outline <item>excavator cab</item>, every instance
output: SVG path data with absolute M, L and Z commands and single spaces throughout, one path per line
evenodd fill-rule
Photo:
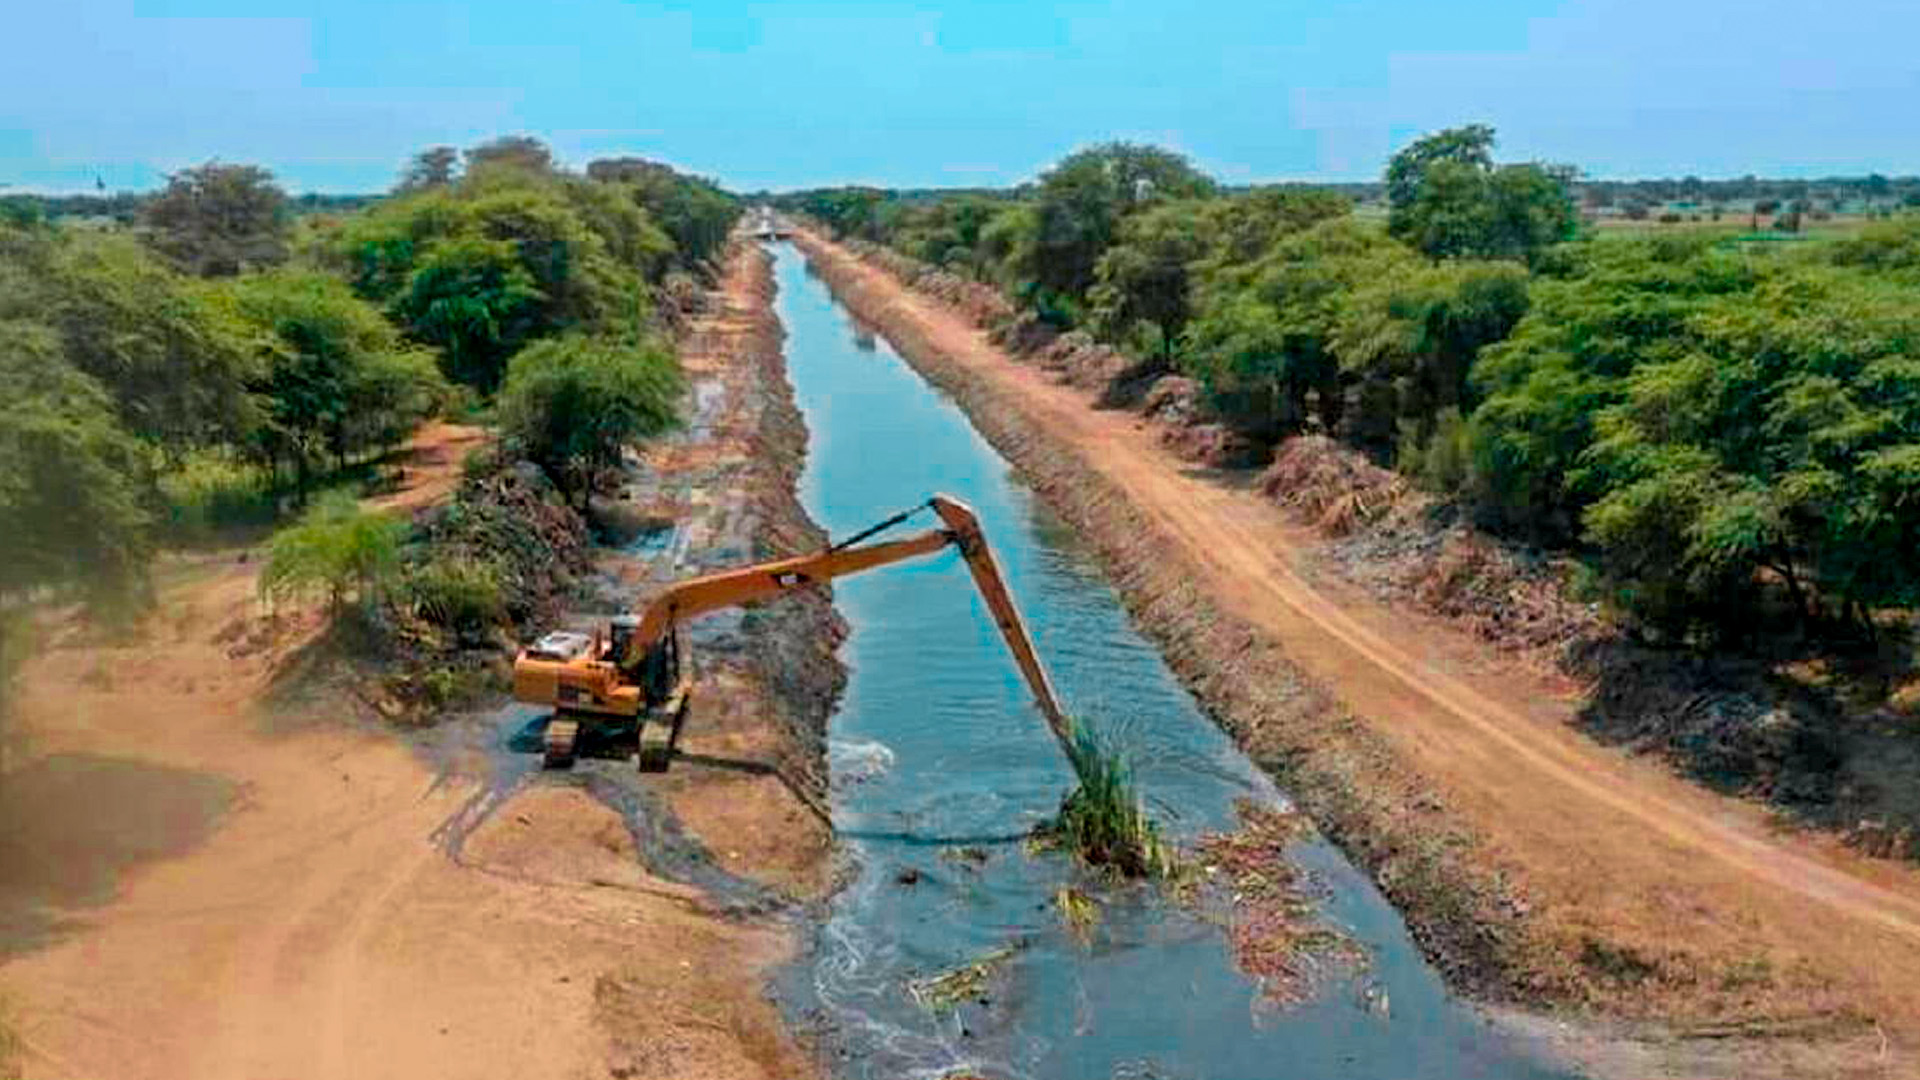
M 639 615 L 615 616 L 602 634 L 551 632 L 520 652 L 513 667 L 516 699 L 553 708 L 540 743 L 547 767 L 570 767 L 578 755 L 619 758 L 636 757 L 641 771 L 664 771 L 673 758 L 689 706 L 692 680 L 678 634 L 680 622 L 711 612 L 761 602 L 843 576 L 956 547 L 965 558 L 977 586 L 1057 739 L 1067 748 L 1071 731 L 973 511 L 960 501 L 936 494 L 929 501 L 817 553 L 710 574 L 673 584 L 654 597 Z M 943 526 L 906 539 L 862 543 L 928 508 L 938 514 Z
M 648 648 L 636 647 L 641 620 L 634 616 L 617 616 L 610 621 L 605 637 L 562 631 L 547 634 L 519 653 L 514 666 L 514 696 L 519 700 L 554 708 L 537 743 L 547 768 L 569 768 L 579 756 L 620 759 L 637 758 L 640 771 L 665 771 L 675 751 L 690 703 L 692 679 L 681 667 L 679 633 L 670 631 Z

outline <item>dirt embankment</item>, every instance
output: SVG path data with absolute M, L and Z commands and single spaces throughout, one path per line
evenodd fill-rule
M 729 250 L 727 278 L 692 317 L 680 355 L 689 386 L 686 430 L 648 445 L 630 463 L 631 475 L 616 499 L 596 503 L 593 516 L 619 549 L 602 561 L 616 583 L 601 592 L 621 605 L 668 580 L 820 549 L 827 539 L 798 503 L 797 488 L 808 436 L 785 374 L 782 329 L 772 306 L 775 286 L 770 255 L 743 241 Z M 752 611 L 717 614 L 687 628 L 697 674 L 696 718 L 690 722 L 681 747 L 690 757 L 661 783 L 675 812 L 709 847 L 722 868 L 764 878 L 801 896 L 816 896 L 828 884 L 830 831 L 822 817 L 826 797 L 825 731 L 846 678 L 835 653 L 847 630 L 826 593 L 806 593 Z
M 25 1078 L 93 1079 L 470 1077 L 785 1078 L 812 1074 L 764 994 L 765 972 L 793 946 L 779 915 L 746 913 L 648 866 L 649 830 L 595 794 L 638 790 L 642 807 L 671 806 L 682 830 L 678 846 L 788 895 L 809 895 L 823 881 L 827 834 L 781 778 L 817 784 L 819 735 L 838 675 L 829 660 L 836 625 L 826 602 L 736 623 L 740 644 L 706 666 L 686 745 L 715 763 L 682 762 L 665 778 L 636 778 L 617 763 L 593 763 L 569 776 L 537 773 L 498 752 L 503 714 L 445 720 L 426 734 L 402 735 L 353 698 L 319 692 L 308 664 L 321 620 L 312 612 L 266 619 L 256 599 L 258 553 L 234 550 L 172 564 L 162 576 L 160 610 L 129 641 L 58 627 L 21 676 L 17 722 L 26 744 L 0 782 L 0 991 L 21 1044 L 14 1067 Z M 799 448 L 768 306 L 764 255 L 736 251 L 724 286 L 697 317 L 688 360 L 703 418 L 672 445 L 648 450 L 686 511 L 676 569 L 611 553 L 599 566 L 604 608 L 648 578 L 706 564 L 709 541 L 738 540 L 738 556 L 808 540 L 790 490 L 794 463 L 726 465 Z M 441 430 L 409 470 L 402 508 L 416 511 L 454 487 L 459 464 Z
M 1698 790 L 1648 762 L 1624 759 L 1578 735 L 1565 690 L 1437 618 L 1384 606 L 1360 590 L 1316 574 L 1304 555 L 1320 541 L 1248 485 L 1191 470 L 1166 449 L 1160 427 L 1134 413 L 1094 409 L 1094 396 L 1035 364 L 1014 362 L 963 316 L 804 232 L 797 241 L 841 299 L 970 412 L 977 426 L 1098 549 L 1136 617 L 1218 718 L 1385 890 L 1452 984 L 1487 1000 L 1629 1018 L 1646 1054 L 1610 1043 L 1595 1066 L 1617 1075 L 1657 1069 L 1707 1075 L 1815 1075 L 1896 1067 L 1920 1038 L 1920 1016 L 1908 991 L 1920 981 L 1920 885 L 1904 869 L 1861 861 L 1821 838 L 1782 834 L 1757 808 Z

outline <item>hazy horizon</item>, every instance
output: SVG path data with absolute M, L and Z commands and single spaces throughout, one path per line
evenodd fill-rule
M 1891 176 L 1920 174 L 1920 124 L 1904 106 L 1920 83 L 1906 46 L 1920 30 L 1920 6 L 1888 0 L 1850 0 L 1809 21 L 1783 0 L 1667 6 L 1648 0 L 1495 0 L 1466 11 L 1391 0 L 1280 10 L 1243 0 L 1213 5 L 1201 19 L 1167 2 L 1061 3 L 1042 10 L 1001 0 L 929 7 L 874 2 L 620 4 L 610 0 L 539 10 L 498 3 L 202 2 L 111 0 L 75 10 L 29 9 L 15 16 L 16 41 L 33 42 L 0 78 L 0 191 L 62 193 L 153 189 L 173 170 L 213 158 L 264 165 L 292 192 L 384 192 L 415 150 L 524 132 L 548 141 L 568 166 L 626 153 L 665 161 L 743 192 L 862 182 L 886 188 L 1002 187 L 1027 179 L 1075 148 L 1117 137 L 1169 146 L 1228 183 L 1374 181 L 1391 152 L 1422 132 L 1474 121 L 1500 129 L 1500 159 L 1567 162 L 1598 179 Z

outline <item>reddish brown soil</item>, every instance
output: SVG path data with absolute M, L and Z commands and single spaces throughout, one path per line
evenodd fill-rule
M 391 732 L 356 719 L 349 701 L 290 703 L 273 682 L 320 627 L 312 612 L 269 629 L 255 598 L 256 563 L 230 551 L 166 579 L 159 611 L 131 642 L 101 643 L 77 632 L 32 661 L 23 674 L 17 723 L 24 746 L 0 782 L 8 833 L 0 849 L 0 988 L 19 1041 L 20 1075 L 71 1080 L 486 1077 L 787 1078 L 812 1074 L 762 994 L 764 971 L 791 947 L 784 929 L 713 915 L 699 892 L 648 875 L 617 815 L 565 783 L 525 786 L 480 827 L 453 860 L 438 837 L 482 793 L 474 780 L 439 773 Z M 674 801 L 732 869 L 798 885 L 817 880 L 824 840 L 802 805 L 775 781 L 723 772 L 674 772 Z M 399 511 L 426 506 L 453 488 L 476 431 L 434 424 L 413 445 L 402 490 L 376 502 Z M 755 713 L 737 696 L 725 721 L 698 736 L 701 748 L 756 752 Z
M 401 512 L 410 512 L 446 499 L 461 482 L 463 462 L 468 454 L 487 445 L 491 436 L 482 428 L 436 421 L 422 426 L 413 436 L 395 464 L 399 472 L 399 485 L 395 490 L 367 501 L 370 506 Z
M 1154 431 L 1133 414 L 1092 408 L 1090 396 L 1009 359 L 963 318 L 814 236 L 799 239 L 844 300 L 957 396 L 998 442 L 1023 445 L 1013 456 L 1058 500 L 1079 500 L 1075 523 L 1125 520 L 1134 536 L 1097 538 L 1108 555 L 1128 549 L 1184 583 L 1196 606 L 1248 630 L 1238 645 L 1250 659 L 1270 647 L 1334 700 L 1319 733 L 1283 750 L 1312 753 L 1311 742 L 1384 746 L 1391 762 L 1382 768 L 1424 792 L 1410 816 L 1444 807 L 1436 821 L 1464 823 L 1472 860 L 1504 883 L 1529 945 L 1507 953 L 1507 987 L 1538 986 L 1541 1003 L 1565 1003 L 1568 987 L 1583 987 L 1582 1003 L 1626 1014 L 1768 1025 L 1805 1016 L 1816 1030 L 1865 1022 L 1879 1047 L 1867 1069 L 1887 1068 L 1920 1038 L 1920 874 L 1857 857 L 1824 838 L 1783 834 L 1761 810 L 1680 781 L 1661 767 L 1600 747 L 1571 729 L 1565 692 L 1436 619 L 1384 607 L 1356 588 L 1310 576 L 1304 556 L 1318 541 L 1260 495 L 1197 475 L 1162 449 Z M 1368 741 L 1348 741 L 1340 709 L 1358 720 Z M 1213 679 L 1230 675 L 1231 660 L 1200 666 Z M 1213 697 L 1244 702 L 1247 687 L 1228 687 Z M 1241 727 L 1237 733 L 1257 749 L 1261 733 Z

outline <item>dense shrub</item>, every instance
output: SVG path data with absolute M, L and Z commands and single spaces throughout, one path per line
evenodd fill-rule
M 449 554 L 408 568 L 397 590 L 396 603 L 415 618 L 463 637 L 483 637 L 507 616 L 500 573 L 496 564 L 483 558 L 457 554 Z
M 633 440 L 667 431 L 677 423 L 676 408 L 681 384 L 677 364 L 670 351 L 648 342 L 625 343 L 579 336 L 541 341 L 515 356 L 498 404 L 501 429 L 514 451 L 540 466 L 562 491 L 577 497 L 586 495 L 598 470 L 617 464 L 622 447 Z
M 266 564 L 259 581 L 260 592 L 270 600 L 280 601 L 325 596 L 335 612 L 345 608 L 350 596 L 368 611 L 379 603 L 401 566 L 401 545 L 409 527 L 404 521 L 380 511 L 362 508 L 352 495 L 334 491 L 317 500 L 298 522 L 276 533 L 270 542 Z

